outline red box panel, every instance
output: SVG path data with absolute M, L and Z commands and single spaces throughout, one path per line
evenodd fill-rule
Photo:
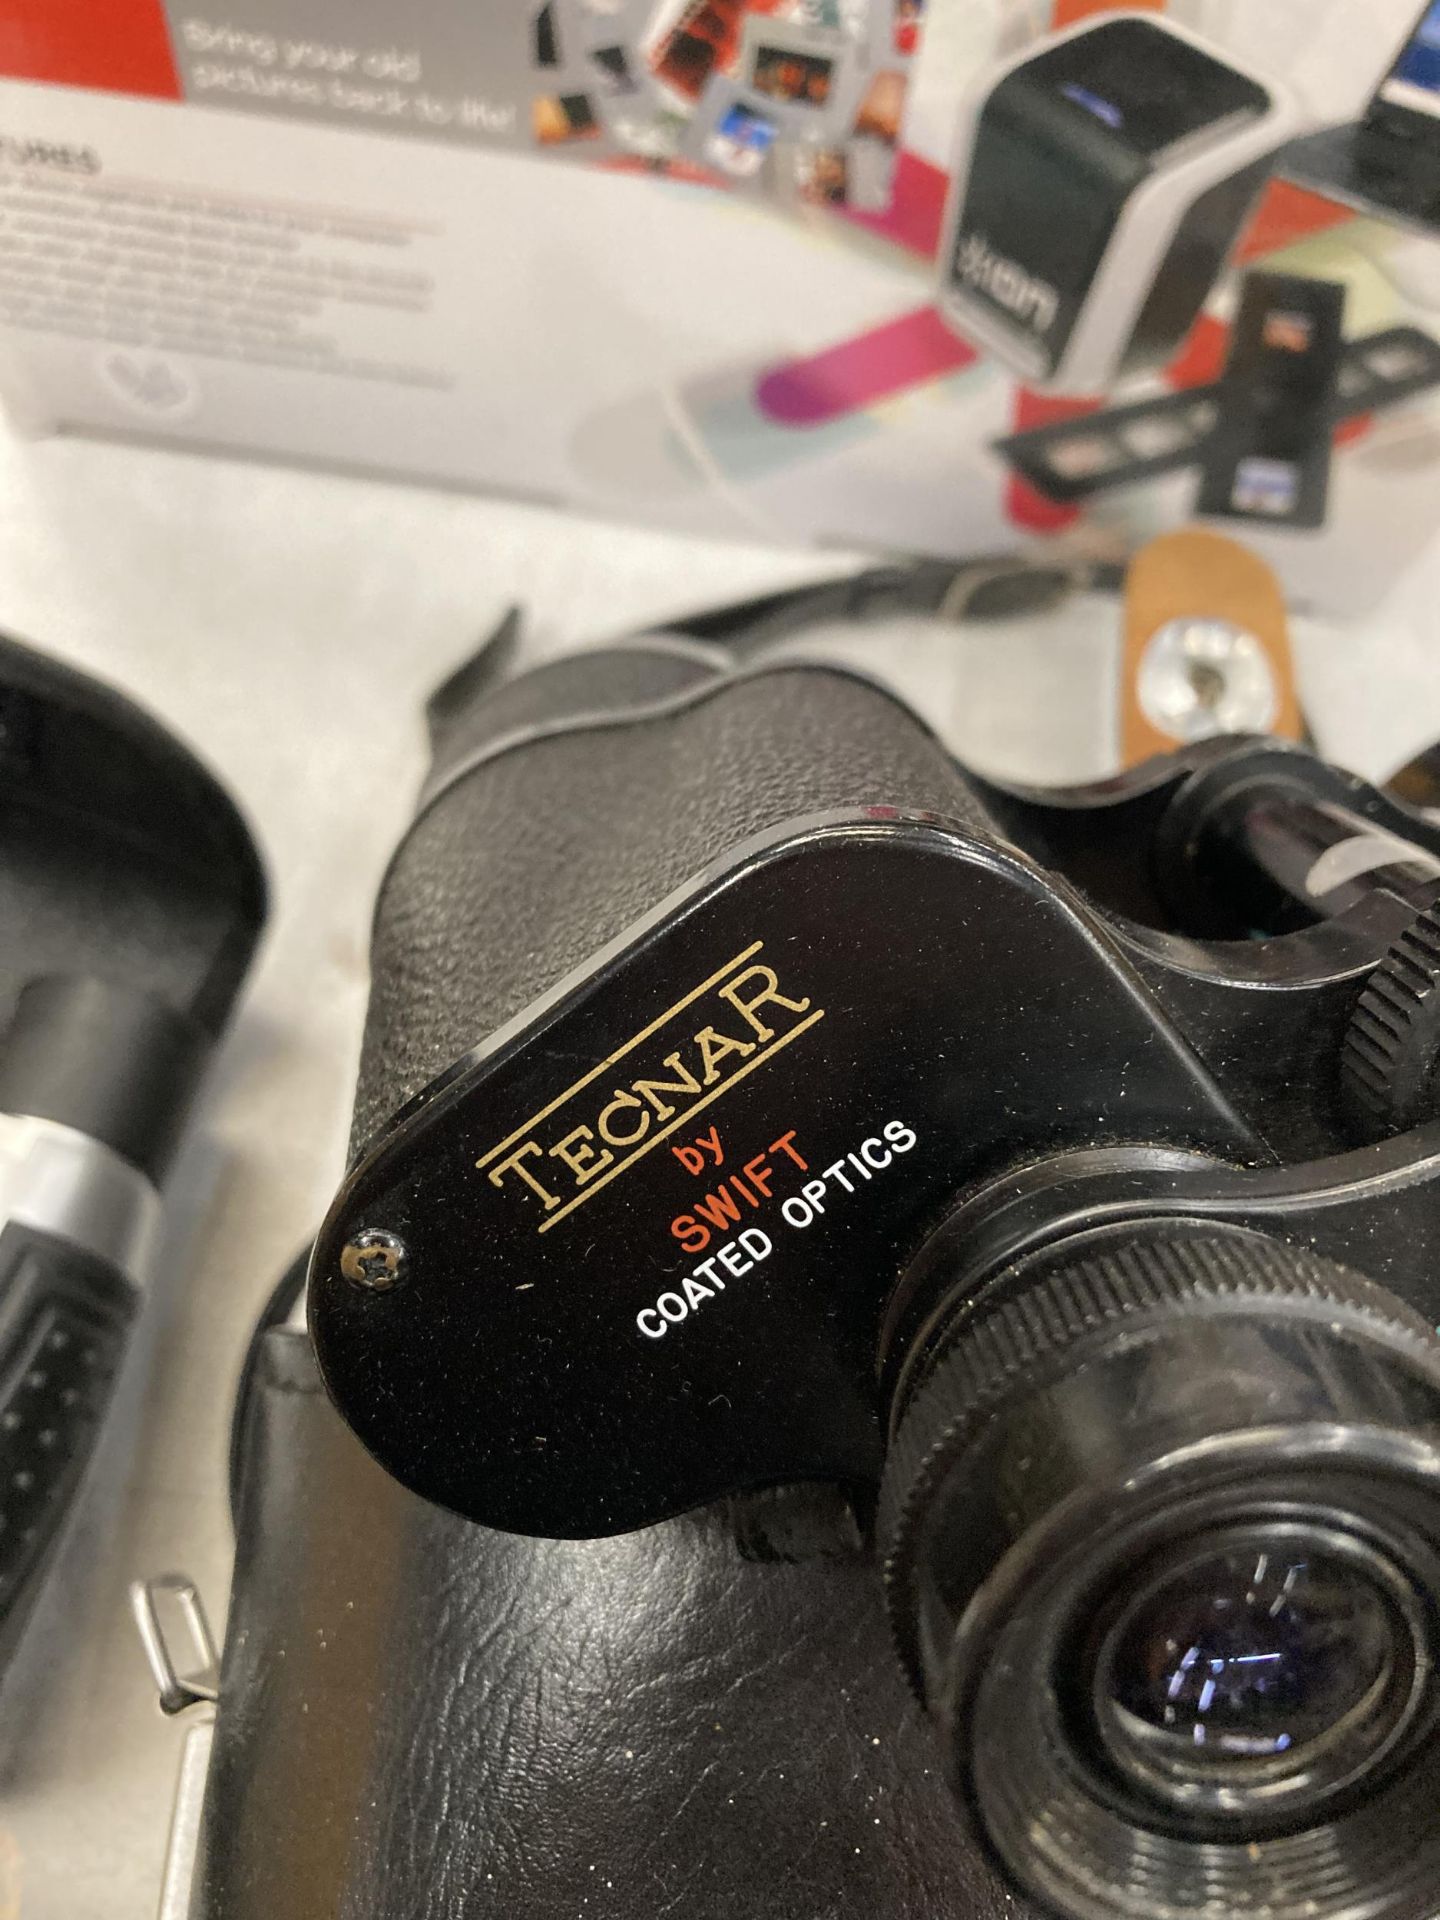
M 179 99 L 180 88 L 161 0 L 0 0 L 0 76 L 159 98 Z

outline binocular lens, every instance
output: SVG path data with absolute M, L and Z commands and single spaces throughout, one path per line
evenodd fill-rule
M 1408 1715 L 1417 1669 L 1416 1640 L 1403 1607 L 1398 1573 L 1358 1544 L 1320 1529 L 1277 1528 L 1218 1539 L 1131 1582 L 1104 1615 L 1094 1667 L 1093 1713 L 1102 1753 L 1118 1776 L 1158 1802 L 1188 1812 L 1247 1819 L 1272 1807 L 1305 1812 L 1375 1763 L 1392 1743 Z

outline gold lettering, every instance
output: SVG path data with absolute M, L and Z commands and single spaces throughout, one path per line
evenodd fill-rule
M 776 973 L 768 966 L 756 964 L 719 988 L 720 997 L 726 999 L 747 1021 L 761 1042 L 767 1042 L 774 1037 L 774 1030 L 755 1016 L 755 1008 L 767 1002 L 772 1002 L 792 1012 L 799 1014 L 808 1011 L 812 1003 L 808 997 L 796 1002 L 780 992 Z M 741 991 L 747 983 L 758 979 L 766 982 L 761 990 L 746 998 Z
M 651 1114 L 642 1101 L 632 1093 L 616 1090 L 611 1101 L 599 1114 L 597 1124 L 600 1135 L 608 1144 L 624 1148 L 637 1144 L 646 1135 L 651 1123 Z M 610 1117 L 623 1108 L 638 1109 L 638 1124 L 629 1133 L 617 1131 Z
M 733 1039 L 720 1033 L 712 1025 L 705 1028 L 695 1036 L 695 1042 L 699 1049 L 704 1070 L 703 1085 L 712 1085 L 719 1076 L 718 1062 L 731 1053 L 749 1055 L 755 1051 L 754 1043 Z
M 539 1155 L 542 1150 L 537 1142 L 532 1140 L 523 1144 L 507 1159 L 491 1170 L 489 1176 L 491 1184 L 499 1187 L 507 1173 L 515 1172 L 543 1202 L 547 1212 L 560 1204 L 559 1197 L 551 1194 L 523 1164 L 525 1158 Z
M 650 1102 L 660 1120 L 670 1119 L 677 1109 L 662 1098 L 666 1093 L 681 1093 L 693 1095 L 699 1093 L 701 1084 L 689 1069 L 683 1065 L 678 1050 L 666 1056 L 663 1063 L 678 1077 L 673 1081 L 664 1081 L 656 1079 L 638 1080 L 632 1083 L 634 1092 Z
M 582 1125 L 576 1128 L 562 1140 L 549 1149 L 550 1156 L 562 1159 L 574 1174 L 578 1185 L 583 1186 L 613 1162 L 614 1155 L 604 1150 L 598 1153 L 593 1146 L 574 1143 L 591 1141 L 594 1137 L 591 1128 Z
M 513 1174 L 541 1203 L 544 1217 L 532 1224 L 543 1235 L 603 1189 L 826 1016 L 810 997 L 791 997 L 780 986 L 777 969 L 756 960 L 763 943 L 754 943 L 524 1123 L 476 1164 L 502 1190 Z M 672 1234 L 689 1252 L 722 1229 L 721 1213 L 733 1224 L 737 1202 L 726 1188 L 722 1197 L 708 1196 L 670 1224 Z M 769 1190 L 773 1157 L 783 1151 L 796 1160 L 786 1134 L 729 1181 L 735 1196 L 753 1208 Z M 663 1072 L 615 1086 L 622 1058 L 648 1040 L 652 1048 L 665 1044 L 661 1034 L 680 1043 L 659 1063 Z M 678 1015 L 689 1006 L 688 1027 L 707 997 L 718 1019 L 684 1039 Z M 721 1159 L 716 1127 L 673 1151 L 684 1161 L 702 1148 Z M 575 1125 L 552 1145 L 550 1129 L 574 1118 L 577 1108 L 590 1114 L 589 1125 Z M 542 1156 L 564 1165 L 565 1177 L 535 1167 Z M 588 1086 L 591 1090 L 583 1105 L 575 1098 Z M 728 1029 L 722 1023 L 733 1013 L 739 1021 Z M 602 1074 L 611 1080 L 611 1092 L 604 1095 Z M 525 1129 L 535 1130 L 517 1145 Z

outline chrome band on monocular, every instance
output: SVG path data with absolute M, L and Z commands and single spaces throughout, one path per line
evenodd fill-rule
M 143 1287 L 158 1229 L 161 1203 L 155 1186 L 128 1161 L 91 1136 L 55 1122 L 31 1116 L 0 1114 L 0 1232 L 11 1222 L 61 1239 L 115 1268 L 136 1286 Z

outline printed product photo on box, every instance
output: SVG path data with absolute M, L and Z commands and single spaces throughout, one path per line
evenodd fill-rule
M 13 0 L 0 31 L 0 394 L 21 429 L 139 439 L 499 492 L 706 533 L 957 557 L 1050 535 L 1119 552 L 1191 519 L 1240 520 L 1297 605 L 1344 615 L 1372 606 L 1429 540 L 1440 465 L 1440 5 L 1406 0 L 1187 0 L 1120 10 L 1086 0 L 556 0 L 491 10 L 444 0 L 235 0 Z
M 943 307 L 949 321 L 1017 371 L 1066 393 L 1104 392 L 1126 373 L 1162 367 L 1180 347 L 1257 197 L 1295 115 L 1288 96 L 1164 21 L 1131 15 L 1085 23 L 1016 57 L 963 120 L 952 186 L 953 216 L 944 249 Z
M 1436 148 L 1436 118 L 1440 111 L 1440 5 L 1434 0 L 1423 9 L 1357 121 L 1328 128 L 1295 143 L 1286 154 L 1289 176 L 1362 211 L 1377 210 L 1400 222 L 1413 223 L 1418 231 L 1433 230 L 1440 213 L 1440 160 Z

